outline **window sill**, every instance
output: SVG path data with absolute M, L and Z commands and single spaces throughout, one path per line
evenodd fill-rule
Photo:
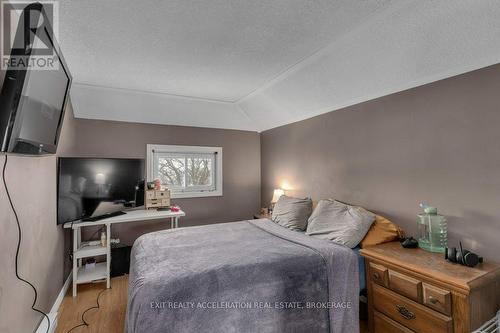
M 219 196 L 223 196 L 222 190 L 217 190 L 219 191 L 201 192 L 171 192 L 171 199 L 190 198 L 213 197 Z

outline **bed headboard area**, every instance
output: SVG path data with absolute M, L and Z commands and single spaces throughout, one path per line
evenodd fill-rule
M 490 259 L 495 259 L 500 227 L 500 132 L 497 127 L 500 122 L 500 64 L 373 100 L 263 132 L 261 138 L 262 206 L 268 206 L 274 189 L 287 184 L 287 195 L 299 197 L 310 196 L 315 202 L 322 198 L 333 198 L 363 207 L 388 218 L 402 227 L 410 235 L 416 234 L 416 216 L 420 211 L 419 202 L 429 202 L 448 218 L 449 244 L 454 246 L 461 239 L 466 247 Z

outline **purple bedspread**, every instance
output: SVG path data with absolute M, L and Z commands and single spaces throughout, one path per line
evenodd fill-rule
M 358 305 L 358 264 L 356 254 L 347 247 L 284 228 L 266 219 L 174 229 L 147 234 L 137 239 L 132 249 L 126 321 L 126 333 L 182 332 L 359 332 Z

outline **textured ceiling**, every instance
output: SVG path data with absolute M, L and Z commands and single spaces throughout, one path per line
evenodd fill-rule
M 125 88 L 226 101 L 235 101 L 245 96 L 286 69 L 333 41 L 337 37 L 355 26 L 389 1 L 385 0 L 369 1 L 337 0 L 306 1 L 302 0 L 215 0 L 162 0 L 65 0 L 60 2 L 61 18 L 61 28 L 60 37 L 65 55 L 78 82 L 116 88 Z
M 259 131 L 303 119 L 359 102 L 500 62 L 500 2 L 496 0 L 442 0 L 395 0 L 256 1 L 118 0 L 60 0 L 60 43 L 75 81 L 71 95 L 76 117 L 194 126 L 241 129 Z

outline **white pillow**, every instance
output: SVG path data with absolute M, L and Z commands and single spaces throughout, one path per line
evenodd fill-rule
M 307 227 L 306 234 L 315 237 L 331 240 L 334 242 L 353 248 L 357 246 L 365 236 L 375 219 L 374 215 L 360 207 L 350 206 L 334 200 L 321 200 L 309 218 Z

